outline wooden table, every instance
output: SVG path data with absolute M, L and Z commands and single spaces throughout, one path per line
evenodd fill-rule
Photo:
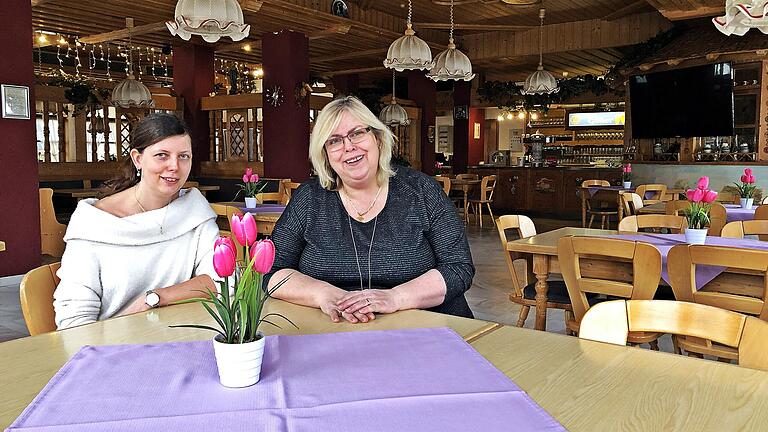
M 468 192 L 476 185 L 481 184 L 482 180 L 465 180 L 451 179 L 451 190 L 463 191 L 464 218 L 464 222 L 468 222 Z
M 620 192 L 631 191 L 633 190 L 603 189 L 599 189 L 595 194 L 590 196 L 588 191 L 589 187 L 585 188 L 581 188 L 580 192 L 582 203 L 582 227 L 586 227 L 587 199 L 603 198 L 604 201 L 616 201 L 618 215 L 617 220 L 621 220 L 624 216 L 623 206 L 621 200 L 621 196 Z M 639 213 L 656 214 L 665 214 L 663 202 L 647 206 L 640 209 Z M 669 200 L 678 200 L 681 193 L 685 194 L 685 189 L 672 188 L 667 190 L 665 197 Z M 654 210 L 642 211 L 649 207 L 654 207 Z M 655 211 L 660 208 L 660 212 Z
M 282 215 L 282 211 L 277 212 L 267 213 L 252 213 L 253 216 L 257 224 L 258 233 L 264 235 L 268 236 L 272 234 L 274 227 L 276 223 Z M 215 204 L 219 204 L 241 208 L 244 206 L 244 202 L 219 202 Z
M 97 188 L 66 188 L 64 189 L 53 189 L 53 193 L 57 195 L 61 195 L 68 196 L 74 198 L 78 201 L 84 198 L 93 198 L 97 196 L 99 189 Z
M 84 345 L 135 344 L 212 339 L 214 333 L 202 330 L 185 328 L 168 328 L 174 324 L 193 324 L 215 325 L 212 319 L 199 304 L 190 304 L 165 307 L 129 316 L 121 317 L 61 331 L 0 343 L 0 390 L 0 430 L 4 430 L 32 400 L 62 365 Z M 328 317 L 317 309 L 304 307 L 273 299 L 268 302 L 264 313 L 276 312 L 284 314 L 299 326 L 298 330 L 287 324 L 281 330 L 266 324 L 260 328 L 266 334 L 313 334 L 320 333 L 431 327 L 449 327 L 470 342 L 491 330 L 498 328 L 500 324 L 417 310 L 405 311 L 389 315 L 378 315 L 375 320 L 367 324 L 332 323 Z
M 639 214 L 666 214 L 666 202 L 660 202 L 644 206 L 636 211 Z

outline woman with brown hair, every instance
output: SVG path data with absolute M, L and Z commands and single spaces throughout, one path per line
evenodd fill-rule
M 212 262 L 213 245 L 218 235 L 216 216 L 203 196 L 195 189 L 181 189 L 191 170 L 192 155 L 189 131 L 179 119 L 169 114 L 152 114 L 140 122 L 132 132 L 130 156 L 126 161 L 120 176 L 106 183 L 99 199 L 82 200 L 73 214 L 64 239 L 67 243 L 61 266 L 57 274 L 61 280 L 54 294 L 54 303 L 57 325 L 60 329 L 141 311 L 198 296 L 199 290 L 216 289 L 211 277 L 216 277 Z

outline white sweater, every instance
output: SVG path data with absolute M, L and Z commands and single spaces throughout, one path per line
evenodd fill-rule
M 61 280 L 54 294 L 55 319 L 59 329 L 110 318 L 138 296 L 148 290 L 165 287 L 186 281 L 195 276 L 205 274 L 217 279 L 212 263 L 213 247 L 219 231 L 215 221 L 216 216 L 203 196 L 195 189 L 191 189 L 164 208 L 120 218 L 93 206 L 97 199 L 81 200 L 73 214 L 64 239 L 67 244 L 57 275 Z

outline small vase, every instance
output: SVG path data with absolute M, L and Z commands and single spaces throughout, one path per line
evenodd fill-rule
M 623 181 L 622 184 L 624 189 L 630 189 L 631 187 L 631 181 Z
M 700 229 L 686 228 L 684 233 L 686 242 L 689 244 L 705 244 L 708 228 Z
M 740 202 L 741 208 L 748 209 L 752 209 L 754 199 L 752 198 L 740 198 Z
M 257 205 L 257 201 L 255 197 L 245 197 L 245 202 L 246 208 L 256 208 Z
M 214 350 L 221 384 L 226 387 L 237 388 L 246 387 L 255 384 L 259 381 L 265 346 L 265 336 L 259 331 L 260 338 L 256 341 L 240 344 L 227 344 L 219 341 L 219 334 L 213 340 Z

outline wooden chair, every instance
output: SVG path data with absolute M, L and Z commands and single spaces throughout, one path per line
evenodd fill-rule
M 285 196 L 285 205 L 289 202 L 292 194 L 302 183 L 294 182 L 290 181 L 290 179 L 285 179 L 281 181 L 281 186 L 283 187 L 283 191 Z
M 437 181 L 442 184 L 443 189 L 446 195 L 450 195 L 451 182 L 450 178 L 443 176 L 435 176 L 436 181 Z
M 766 305 L 768 294 L 766 287 L 768 280 L 768 251 L 718 246 L 681 244 L 671 248 L 668 254 L 667 263 L 670 284 L 677 300 L 702 304 L 756 316 L 762 320 L 768 321 L 768 309 Z M 737 353 L 730 348 L 714 345 L 709 340 L 682 338 L 677 338 L 677 346 L 693 353 L 713 355 L 725 359 L 737 359 Z M 696 275 L 695 268 L 700 265 L 726 267 L 732 272 L 729 276 L 738 278 L 738 283 L 724 283 L 719 281 L 720 276 L 699 289 L 696 288 Z
M 479 175 L 477 174 L 468 174 L 464 173 L 466 174 L 459 174 L 454 177 L 458 180 L 479 180 Z
M 684 216 L 686 209 L 688 209 L 690 205 L 690 202 L 686 200 L 675 200 L 673 201 L 667 201 L 665 204 L 665 213 L 668 215 Z
M 635 193 L 629 192 L 619 192 L 624 213 L 625 216 L 636 215 L 638 214 L 638 210 L 645 206 L 644 205 L 640 196 Z
M 727 223 L 723 228 L 721 234 L 722 237 L 733 238 L 742 238 L 746 235 L 757 235 L 759 240 L 764 241 L 768 241 L 768 220 L 749 220 L 745 221 L 735 221 Z
M 714 236 L 720 236 L 722 230 L 726 223 L 727 217 L 726 208 L 721 204 L 716 202 L 711 204 L 710 213 L 710 226 L 707 235 Z M 665 205 L 665 213 L 668 215 L 678 215 L 683 216 L 685 211 L 690 205 L 689 201 L 678 200 L 680 201 L 668 201 Z
M 719 192 L 716 200 L 721 203 L 728 204 L 740 204 L 740 196 L 732 192 L 722 191 Z
M 55 272 L 60 268 L 60 261 L 33 269 L 26 273 L 20 284 L 20 301 L 22 312 L 27 328 L 32 336 L 57 330 L 55 320 L 55 312 L 53 304 L 53 294 L 60 281 Z
M 643 201 L 644 205 L 648 205 L 660 202 L 662 202 L 667 194 L 667 186 L 663 184 L 644 184 L 646 185 L 641 185 L 636 188 L 636 193 L 640 196 Z
M 745 315 L 709 306 L 683 302 L 658 300 L 617 300 L 598 304 L 588 311 L 582 322 L 580 338 L 621 345 L 625 345 L 633 332 L 661 332 L 707 339 L 729 347 L 736 352 L 741 366 L 754 369 L 768 370 L 768 350 L 764 349 L 768 342 L 768 323 Z
M 591 216 L 589 220 L 588 229 L 592 226 L 595 216 L 601 216 L 601 229 L 605 229 L 609 228 L 609 223 L 608 218 L 614 215 L 618 217 L 618 209 L 610 204 L 605 203 L 603 200 L 595 199 L 587 197 L 586 201 L 587 205 L 587 214 Z M 606 180 L 591 179 L 583 181 L 581 185 L 581 193 L 588 193 L 585 188 L 597 186 L 604 187 L 609 187 L 610 183 Z
M 661 254 L 654 246 L 646 243 L 610 238 L 565 236 L 558 240 L 558 259 L 567 287 L 573 309 L 574 319 L 566 321 L 566 328 L 578 333 L 582 319 L 591 306 L 587 295 L 603 295 L 620 298 L 649 300 L 653 298 L 660 280 L 662 268 Z M 652 349 L 658 350 L 657 340 L 660 334 L 652 332 L 632 332 L 628 338 L 631 343 L 649 343 Z M 616 262 L 624 262 L 631 266 L 631 273 L 626 273 L 618 269 Z M 599 263 L 607 261 L 613 265 L 601 269 Z M 581 259 L 589 259 L 591 263 L 582 263 Z M 588 270 L 591 274 L 583 275 L 582 270 Z
M 763 197 L 761 202 L 759 203 L 762 204 L 768 204 L 768 195 L 767 195 Z
M 182 187 L 183 188 L 196 188 L 199 186 L 199 182 L 195 181 L 186 181 Z
M 768 204 L 764 203 L 755 209 L 754 220 L 768 220 Z
M 625 217 L 619 222 L 618 231 L 638 232 L 642 229 L 652 229 L 652 232 L 659 232 L 661 228 L 665 228 L 676 234 L 682 233 L 687 227 L 687 221 L 685 217 L 681 216 L 652 214 L 645 215 L 636 215 Z
M 517 323 L 517 327 L 523 327 L 528 316 L 531 307 L 536 307 L 535 294 L 535 277 L 532 271 L 532 256 L 528 254 L 508 251 L 506 247 L 507 241 L 506 230 L 515 230 L 520 238 L 526 238 L 537 234 L 534 223 L 529 217 L 522 215 L 503 215 L 496 220 L 496 225 L 500 238 L 505 259 L 512 281 L 512 290 L 509 295 L 509 300 L 521 306 Z M 547 308 L 560 309 L 569 314 L 572 310 L 567 290 L 564 281 L 548 281 L 548 295 Z M 525 260 L 524 279 L 522 283 L 514 264 L 519 260 Z
M 242 218 L 243 214 L 237 207 L 223 204 L 217 204 L 211 203 L 210 206 L 218 216 L 217 221 L 217 225 L 219 226 L 220 236 L 229 237 L 234 241 L 236 245 L 238 244 L 231 230 L 231 221 L 232 215 L 236 214 Z M 237 247 L 237 260 L 243 260 L 244 256 L 244 252 L 241 247 Z M 227 219 L 225 221 L 221 219 Z
M 474 206 L 475 211 L 474 212 L 478 218 L 480 227 L 482 228 L 483 217 L 482 212 L 483 204 L 485 204 L 487 208 L 492 221 L 495 225 L 495 221 L 491 207 L 491 203 L 493 202 L 493 196 L 496 184 L 497 177 L 496 174 L 482 177 L 479 196 L 478 198 L 472 198 L 468 199 L 470 208 Z
M 41 253 L 57 257 L 61 257 L 65 249 L 65 243 L 63 239 L 68 225 L 61 224 L 57 221 L 52 201 L 53 189 L 47 188 L 40 188 L 39 193 L 40 219 L 41 239 Z

